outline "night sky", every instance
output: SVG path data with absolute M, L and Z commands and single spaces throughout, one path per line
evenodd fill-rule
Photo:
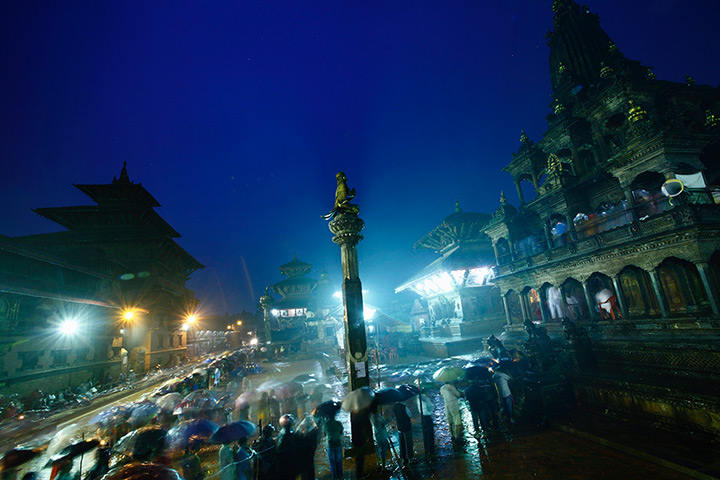
M 189 282 L 209 314 L 253 310 L 265 285 L 280 280 L 278 266 L 297 256 L 315 265 L 315 278 L 324 267 L 339 286 L 340 254 L 321 215 L 332 209 L 336 171 L 345 170 L 366 224 L 365 239 L 359 246 L 360 272 L 369 302 L 381 306 L 392 297 L 392 289 L 435 257 L 427 252 L 413 252 L 412 244 L 452 212 L 456 197 L 466 211 L 491 212 L 497 208 L 500 189 L 517 205 L 517 197 L 509 175 L 501 171 L 518 147 L 521 128 L 537 141 L 546 128 L 550 89 L 545 33 L 552 27 L 551 0 L 350 2 L 346 1 L 171 1 L 4 2 L 0 19 L 0 156 L 3 168 L 0 196 L 1 234 L 12 236 L 59 231 L 59 226 L 33 213 L 30 208 L 92 204 L 72 183 L 108 183 L 127 160 L 131 180 L 142 183 L 163 205 L 157 212 L 182 234 L 179 243 L 206 266 Z M 700 84 L 719 85 L 720 5 L 716 0 L 586 0 L 622 53 L 653 68 L 659 79 L 682 81 L 687 72 Z

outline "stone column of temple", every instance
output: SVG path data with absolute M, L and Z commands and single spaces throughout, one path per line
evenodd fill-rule
M 633 222 L 637 222 L 639 218 L 637 208 L 635 208 L 635 201 L 631 188 L 627 188 L 623 190 L 626 199 L 628 203 L 628 206 L 630 210 Z
M 548 224 L 548 222 L 544 222 L 544 229 L 547 245 L 549 250 L 552 250 L 554 245 L 553 244 L 552 235 L 550 227 Z
M 576 241 L 578 240 L 577 233 L 573 220 L 573 219 L 568 216 L 565 217 L 567 223 L 567 227 L 569 239 L 569 241 Z
M 520 205 L 524 205 L 525 203 L 524 197 L 522 191 L 520 184 L 520 182 L 516 181 L 514 182 L 516 187 L 520 203 Z
M 267 351 L 267 359 L 274 359 L 272 341 L 271 318 L 271 308 L 273 303 L 273 299 L 269 291 L 269 287 L 266 287 L 264 294 L 260 299 L 260 304 L 263 310 L 263 315 L 265 334 L 265 340 L 268 346 L 266 347 Z
M 667 299 L 663 290 L 660 278 L 656 268 L 652 268 L 649 272 L 650 277 L 654 292 L 657 298 L 662 317 L 666 318 L 670 316 L 670 309 L 668 304 Z
M 506 323 L 508 326 L 512 324 L 511 311 L 510 313 L 509 303 L 508 299 L 507 294 L 502 297 L 503 300 L 503 304 L 505 312 L 506 319 Z
M 359 233 L 364 227 L 364 221 L 355 215 L 342 212 L 329 222 L 329 227 L 334 236 L 332 240 L 340 246 L 343 275 L 342 294 L 343 292 L 346 350 L 346 358 L 348 371 L 349 387 L 350 391 L 369 385 L 367 347 L 362 295 L 362 287 L 358 272 L 358 263 L 356 246 L 363 237 Z
M 590 293 L 586 282 L 582 282 L 582 286 L 586 302 L 588 308 L 589 314 L 591 320 L 598 320 L 599 318 L 598 313 L 595 309 L 596 305 L 597 305 Z
M 519 294 L 520 301 L 521 307 L 521 311 L 523 319 L 523 323 L 526 323 L 529 319 L 530 315 L 529 312 L 529 308 L 527 304 L 527 294 Z
M 539 298 L 541 316 L 543 324 L 547 324 L 550 317 L 548 312 L 546 300 L 545 300 L 542 289 L 536 287 L 536 291 L 538 294 L 538 300 Z
M 715 283 L 710 272 L 708 263 L 704 262 L 696 262 L 695 264 L 700 275 L 702 283 L 709 300 L 712 311 L 714 315 L 720 315 L 720 310 L 718 302 L 719 297 L 717 285 Z
M 618 303 L 621 313 L 624 318 L 629 318 L 629 313 L 627 309 L 627 303 L 622 290 L 619 275 L 613 275 L 612 280 L 613 284 Z

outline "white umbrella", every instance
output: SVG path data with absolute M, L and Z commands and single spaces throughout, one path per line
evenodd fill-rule
M 370 407 L 374 399 L 374 392 L 368 387 L 363 387 L 353 391 L 346 395 L 342 402 L 342 409 L 351 413 L 356 414 Z
M 432 401 L 425 395 L 420 395 L 416 397 L 418 409 L 420 412 L 420 405 L 422 402 L 422 411 L 423 415 L 430 415 L 434 409 L 434 405 Z

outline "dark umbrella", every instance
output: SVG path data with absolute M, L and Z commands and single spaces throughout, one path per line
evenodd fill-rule
M 132 412 L 128 418 L 128 422 L 132 427 L 136 428 L 148 423 L 153 419 L 158 416 L 161 411 L 160 407 L 150 402 L 142 402 L 137 404 L 132 408 Z
M 11 450 L 4 455 L 1 465 L 3 470 L 17 467 L 31 460 L 41 454 L 45 449 L 35 448 L 37 449 L 15 449 Z
M 391 404 L 402 401 L 406 399 L 403 393 L 393 388 L 387 387 L 375 391 L 374 403 L 377 405 L 386 405 Z
M 59 453 L 51 458 L 52 462 L 55 462 L 67 460 L 80 456 L 98 446 L 101 443 L 96 438 L 91 440 L 87 440 L 72 444 L 66 447 Z
M 309 374 L 305 373 L 307 374 L 301 374 L 297 376 L 293 379 L 294 382 L 303 383 L 305 383 L 317 381 L 314 374 Z
M 193 443 L 209 439 L 218 429 L 218 426 L 206 419 L 192 419 L 180 423 L 169 430 L 166 439 L 166 445 L 172 450 L 183 450 L 188 447 Z
M 476 365 L 472 365 L 464 367 L 465 373 L 465 377 L 470 380 L 490 380 L 491 376 L 490 372 L 487 367 Z
M 145 452 L 143 450 L 155 449 L 164 443 L 167 435 L 167 431 L 159 425 L 151 425 L 133 431 L 122 437 L 113 448 L 114 451 L 127 456 L 136 456 Z
M 302 384 L 292 381 L 282 384 L 275 389 L 275 394 L 277 399 L 284 400 L 297 395 L 303 395 L 304 391 Z
M 210 437 L 209 441 L 212 443 L 230 443 L 238 440 L 242 438 L 247 438 L 255 434 L 258 428 L 251 422 L 244 420 L 240 420 L 228 424 L 220 428 Z
M 137 463 L 124 466 L 107 474 L 102 480 L 183 480 L 179 473 L 173 469 L 164 465 L 152 463 Z
M 89 424 L 96 424 L 102 427 L 106 427 L 113 426 L 127 419 L 131 412 L 130 407 L 125 405 L 112 407 L 100 413 L 90 420 Z
M 316 417 L 333 418 L 340 409 L 341 407 L 341 403 L 334 400 L 330 400 L 320 404 L 313 410 L 312 414 Z
M 394 387 L 403 397 L 403 401 L 408 399 L 414 396 L 419 394 L 419 390 L 417 386 L 405 384 Z

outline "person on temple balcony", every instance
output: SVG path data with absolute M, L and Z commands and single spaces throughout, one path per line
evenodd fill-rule
M 565 309 L 562 300 L 562 296 L 560 291 L 556 286 L 551 286 L 546 290 L 547 303 L 550 316 L 553 320 L 559 320 L 565 317 Z

